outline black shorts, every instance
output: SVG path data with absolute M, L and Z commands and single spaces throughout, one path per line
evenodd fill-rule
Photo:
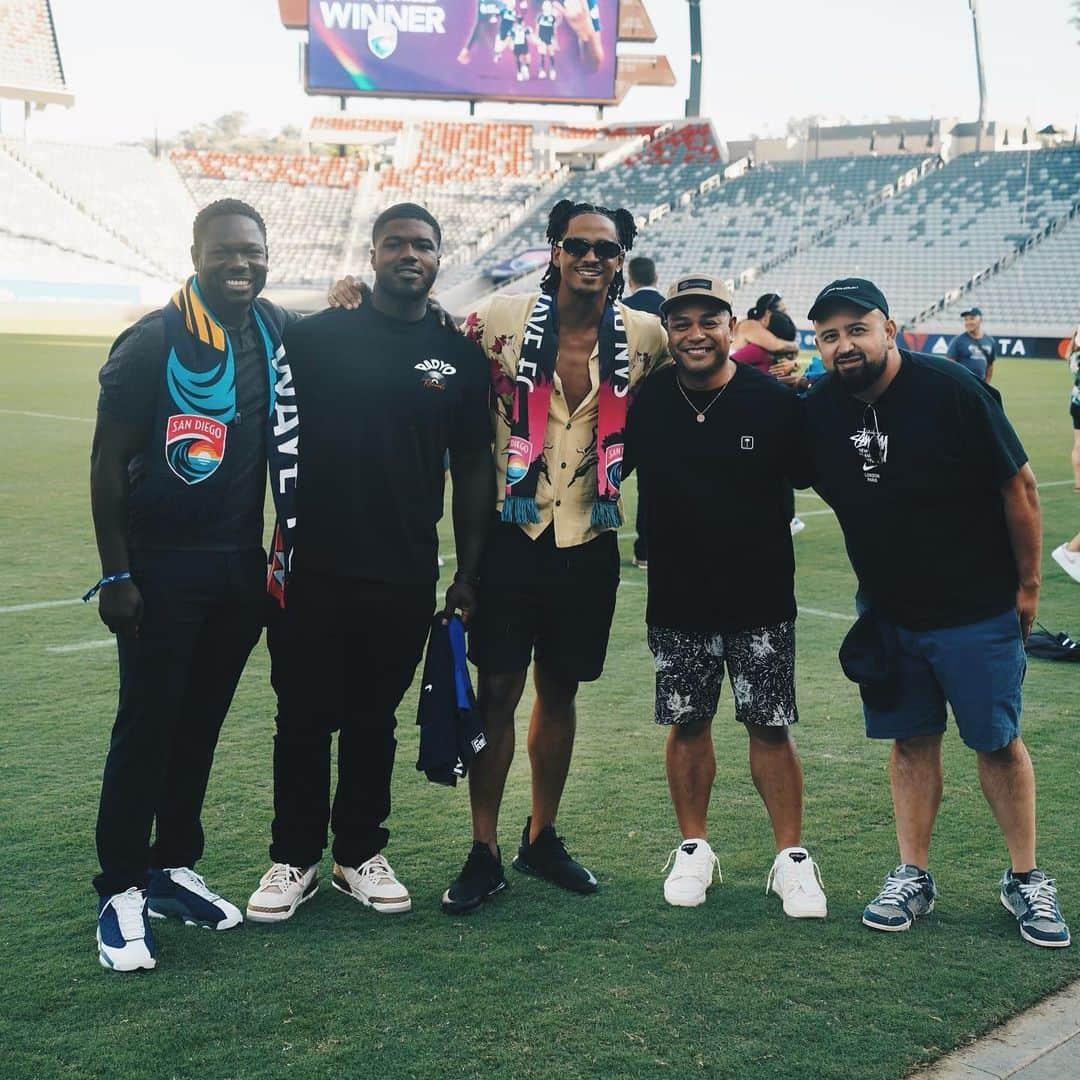
M 535 541 L 531 540 L 518 526 L 499 523 L 494 527 L 485 552 L 478 612 L 469 632 L 469 658 L 483 674 L 506 674 L 527 670 L 533 655 L 546 672 L 564 682 L 592 682 L 602 675 L 618 589 L 620 561 L 616 536 L 612 531 L 576 548 L 556 548 L 552 525 Z
M 1072 418 L 1074 430 L 1080 430 L 1080 404 L 1072 403 L 1070 406 L 1070 414 Z
M 513 49 L 515 56 L 521 57 L 527 55 L 529 51 L 529 47 L 527 43 L 522 43 L 520 44 L 515 44 Z

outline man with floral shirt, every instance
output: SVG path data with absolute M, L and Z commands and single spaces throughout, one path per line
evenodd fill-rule
M 637 233 L 631 213 L 563 200 L 553 208 L 547 226 L 552 260 L 539 295 L 494 296 L 466 319 L 466 332 L 481 344 L 491 363 L 495 408 L 494 450 L 498 473 L 498 510 L 481 568 L 479 613 L 470 630 L 470 656 L 478 669 L 478 699 L 489 743 L 469 772 L 474 844 L 460 874 L 442 896 L 443 911 L 455 914 L 471 910 L 506 887 L 497 837 L 498 813 L 515 743 L 514 717 L 532 660 L 536 693 L 528 739 L 532 776 L 532 812 L 525 825 L 514 867 L 581 894 L 596 890 L 596 877 L 569 855 L 553 827 L 570 764 L 575 731 L 575 697 L 580 682 L 598 679 L 603 669 L 619 577 L 618 529 L 624 521 L 619 489 L 627 406 L 638 381 L 667 357 L 665 334 L 657 318 L 621 305 L 623 260 Z

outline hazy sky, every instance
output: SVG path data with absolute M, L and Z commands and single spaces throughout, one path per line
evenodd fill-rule
M 978 100 L 968 0 L 702 0 L 706 64 L 703 108 L 724 138 L 783 133 L 788 116 L 816 113 L 858 121 L 882 120 L 890 115 L 976 117 Z M 121 140 L 152 134 L 156 123 L 163 136 L 234 109 L 246 112 L 255 126 L 275 130 L 285 124 L 300 124 L 315 111 L 337 109 L 336 99 L 309 99 L 298 87 L 299 34 L 282 28 L 275 0 L 52 0 L 65 71 L 78 103 L 73 110 L 50 109 L 34 115 L 31 129 L 41 138 Z M 1074 126 L 1080 112 L 1078 32 L 1069 26 L 1069 0 L 981 0 L 985 64 L 988 71 L 990 117 Z M 646 0 L 660 36 L 655 49 L 668 55 L 680 80 L 673 90 L 633 90 L 622 108 L 606 113 L 611 120 L 681 116 L 688 85 L 688 18 L 683 0 Z M 354 101 L 351 110 L 374 113 L 465 116 L 465 103 Z M 589 120 L 592 110 L 534 106 L 482 105 L 478 116 Z

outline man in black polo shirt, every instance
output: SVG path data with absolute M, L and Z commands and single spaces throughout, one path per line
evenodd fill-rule
M 240 675 L 264 623 L 266 564 L 262 546 L 269 426 L 283 328 L 297 317 L 258 297 L 267 277 L 266 227 L 255 209 L 236 200 L 221 200 L 200 211 L 194 222 L 192 256 L 196 273 L 165 308 L 148 314 L 116 339 L 103 370 L 90 469 L 93 513 L 102 571 L 98 614 L 117 638 L 120 674 L 119 706 L 104 772 L 97 826 L 98 957 L 104 967 L 125 971 L 156 966 L 148 916 L 180 916 L 187 922 L 225 930 L 242 922 L 239 910 L 209 889 L 193 868 L 204 849 L 200 815 L 218 735 Z
M 899 350 L 886 299 L 871 281 L 851 277 L 832 282 L 818 296 L 809 313 L 828 373 L 807 397 L 807 435 L 815 488 L 836 512 L 859 584 L 860 640 L 868 631 L 883 655 L 878 674 L 861 669 L 866 735 L 893 741 L 890 776 L 901 864 L 887 875 L 882 889 L 864 910 L 862 923 L 879 931 L 904 931 L 935 906 L 936 888 L 928 867 L 930 841 L 943 790 L 941 749 L 948 703 L 964 743 L 976 753 L 981 788 L 1003 833 L 1012 863 L 1000 880 L 1000 901 L 1017 919 L 1022 938 L 1041 947 L 1065 947 L 1071 942 L 1052 880 L 1037 866 L 1035 852 L 1035 780 L 1031 761 L 1020 735 L 1021 690 L 1026 667 L 1023 643 L 1035 618 L 1040 587 L 1041 525 L 1037 486 L 1024 450 L 1003 411 L 998 393 L 949 361 Z
M 751 775 L 769 813 L 777 850 L 767 881 L 791 918 L 824 917 L 828 909 L 814 863 L 801 843 L 803 773 L 789 730 L 798 721 L 794 680 L 795 640 L 794 556 L 789 521 L 790 484 L 799 483 L 800 405 L 797 396 L 770 376 L 728 358 L 735 319 L 726 283 L 710 274 L 697 273 L 676 280 L 661 308 L 674 364 L 653 374 L 643 385 L 629 413 L 624 470 L 636 468 L 649 488 L 648 640 L 656 666 L 655 722 L 669 727 L 665 759 L 670 791 L 683 841 L 672 853 L 673 868 L 664 885 L 665 900 L 678 907 L 703 904 L 717 859 L 706 838 L 706 816 L 716 769 L 711 728 L 726 667 L 731 681 L 736 717 L 748 730 Z
M 495 501 L 487 364 L 477 346 L 444 325 L 426 301 L 438 271 L 441 234 L 435 218 L 415 204 L 400 204 L 383 212 L 374 224 L 372 258 L 376 282 L 370 300 L 356 310 L 330 309 L 299 323 L 286 337 L 300 417 L 298 523 L 283 612 L 271 622 L 268 636 L 278 708 L 274 756 L 275 806 L 270 853 L 273 864 L 248 902 L 248 918 L 266 923 L 284 920 L 315 893 L 328 824 L 333 828 L 333 886 L 382 914 L 409 911 L 412 900 L 381 853 L 390 836 L 383 824 L 390 811 L 390 783 L 396 745 L 394 712 L 412 680 L 432 618 L 438 554 L 436 525 L 443 513 L 444 453 L 449 449 L 458 571 L 447 595 L 447 610 L 460 608 L 467 622 L 475 607 L 476 573 Z M 337 787 L 331 814 L 329 778 L 331 733 L 339 730 Z

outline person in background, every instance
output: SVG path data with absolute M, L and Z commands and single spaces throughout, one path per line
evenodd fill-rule
M 646 256 L 636 256 L 627 262 L 627 280 L 628 292 L 623 301 L 625 306 L 659 316 L 664 297 L 658 286 L 658 277 L 654 261 Z
M 957 362 L 983 381 L 988 383 L 992 381 L 993 364 L 997 353 L 997 344 L 995 339 L 982 331 L 983 316 L 980 307 L 972 307 L 962 312 L 964 332 L 956 336 L 949 345 L 947 353 L 948 358 Z
M 769 328 L 766 332 L 773 335 L 787 347 L 781 351 L 773 353 L 747 340 L 740 349 L 731 353 L 731 359 L 755 368 L 764 374 L 769 375 L 793 389 L 798 389 L 799 373 L 790 359 L 792 346 L 797 347 L 797 332 L 794 322 L 780 307 L 763 307 L 768 317 Z M 789 487 L 788 492 L 789 516 L 791 535 L 796 535 L 805 529 L 805 522 L 795 514 L 794 491 Z M 759 304 L 766 300 L 767 296 L 759 299 Z M 776 302 L 782 306 L 783 302 L 777 297 Z
M 622 299 L 625 306 L 659 316 L 664 297 L 658 286 L 658 278 L 654 260 L 644 256 L 636 256 L 627 262 L 627 284 L 630 292 Z M 637 501 L 633 555 L 633 566 L 646 571 L 648 564 L 648 538 L 647 529 L 648 511 L 644 477 L 639 472 L 637 479 Z
M 1073 378 L 1070 393 L 1070 411 L 1074 432 L 1074 440 L 1071 455 L 1071 461 L 1074 479 L 1074 492 L 1080 493 L 1080 325 L 1073 333 L 1068 360 L 1069 368 Z
M 1080 583 L 1080 532 L 1072 540 L 1062 544 L 1052 552 L 1052 557 L 1073 580 Z
M 795 371 L 798 352 L 797 334 L 793 339 L 785 340 L 772 331 L 772 319 L 775 313 L 786 313 L 786 304 L 778 294 L 767 293 L 758 297 L 754 306 L 750 308 L 745 319 L 738 322 L 731 348 L 733 356 L 740 353 L 739 360 L 745 363 L 754 359 L 761 368 L 776 377 L 784 379 Z

